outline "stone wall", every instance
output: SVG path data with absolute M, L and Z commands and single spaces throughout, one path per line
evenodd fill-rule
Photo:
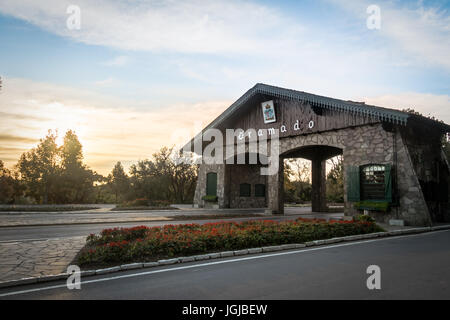
M 387 213 L 369 212 L 378 221 L 387 222 L 391 219 L 403 219 L 408 225 L 427 225 L 429 221 L 429 213 L 418 181 L 407 150 L 404 145 L 401 135 L 394 130 L 390 131 L 384 129 L 381 123 L 313 134 L 280 139 L 280 153 L 282 154 L 303 146 L 318 145 L 337 147 L 343 150 L 344 168 L 344 190 L 345 214 L 349 216 L 360 214 L 359 210 L 355 209 L 353 203 L 347 201 L 347 178 L 346 171 L 349 166 L 360 166 L 370 164 L 390 164 L 394 167 L 393 178 L 398 186 L 398 192 L 399 206 L 394 207 Z M 397 167 L 394 155 L 397 150 Z
M 397 131 L 395 135 L 397 162 L 396 183 L 397 197 L 399 206 L 391 208 L 393 218 L 403 219 L 407 225 L 413 225 L 422 226 L 430 224 L 430 215 L 422 192 L 421 187 L 414 168 L 408 149 L 405 144 L 401 134 Z
M 265 184 L 267 193 L 267 177 L 259 175 L 261 166 L 257 165 L 230 165 L 220 164 L 214 165 L 208 164 L 204 164 L 199 167 L 198 180 L 194 197 L 194 205 L 201 207 L 205 207 L 205 201 L 201 198 L 206 195 L 206 179 L 207 173 L 212 172 L 217 173 L 217 180 L 218 184 L 217 189 L 218 204 L 220 208 L 262 208 L 266 207 L 266 197 L 255 197 L 255 184 Z M 240 183 L 249 183 L 251 186 L 251 197 L 239 197 Z
M 224 164 L 203 164 L 199 166 L 198 177 L 194 198 L 194 206 L 199 207 L 205 207 L 205 201 L 201 198 L 206 195 L 206 185 L 207 173 L 213 172 L 217 174 L 217 194 L 219 207 L 223 208 L 227 199 L 225 199 L 225 171 L 226 169 Z
M 230 205 L 231 208 L 262 208 L 266 207 L 266 197 L 255 197 L 255 184 L 264 184 L 266 187 L 266 195 L 267 193 L 267 176 L 260 175 L 260 170 L 261 166 L 257 165 L 229 165 L 230 183 L 230 189 L 229 193 Z M 240 183 L 247 183 L 251 185 L 251 197 L 240 197 Z
M 441 139 L 441 134 L 430 129 L 426 130 L 422 128 L 411 128 L 406 127 L 401 130 L 402 139 L 404 144 L 408 150 L 413 168 L 415 172 L 424 198 L 431 216 L 432 220 L 440 222 L 449 221 L 448 208 L 448 195 L 444 195 L 449 188 L 449 172 L 448 166 L 442 152 Z
M 428 225 L 430 221 L 430 214 L 407 146 L 397 127 L 386 128 L 380 123 L 291 137 L 280 138 L 280 157 L 287 153 L 305 146 L 329 146 L 341 149 L 343 153 L 344 165 L 344 188 L 345 214 L 351 216 L 362 213 L 354 208 L 353 203 L 347 201 L 347 190 L 346 171 L 349 166 L 360 166 L 370 164 L 390 164 L 393 168 L 393 187 L 394 195 L 397 201 L 388 213 L 369 212 L 379 221 L 386 222 L 391 219 L 403 219 L 407 225 Z M 219 203 L 220 207 L 267 207 L 272 213 L 283 213 L 283 189 L 282 160 L 280 160 L 280 169 L 278 174 L 271 176 L 259 176 L 259 166 L 231 165 L 204 165 L 200 166 L 198 182 L 194 202 L 203 205 L 201 198 L 206 192 L 206 172 L 218 172 L 218 191 Z M 244 199 L 239 196 L 239 184 L 244 182 L 250 183 L 252 187 L 252 197 L 254 193 L 254 183 L 266 183 L 267 200 L 250 198 Z

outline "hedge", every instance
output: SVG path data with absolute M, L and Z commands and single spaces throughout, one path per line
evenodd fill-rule
M 354 203 L 355 208 L 361 210 L 370 210 L 387 212 L 389 209 L 389 202 L 383 201 L 360 201 L 362 202 L 358 202 Z
M 260 221 L 256 220 L 241 222 L 225 222 L 209 223 L 201 225 L 197 224 L 167 225 L 160 227 L 152 227 L 140 226 L 132 228 L 123 228 L 105 229 L 99 235 L 93 234 L 88 236 L 86 245 L 80 252 L 78 256 L 78 264 L 82 266 L 89 265 L 110 264 L 114 262 L 133 262 L 154 261 L 159 259 L 180 256 L 185 256 L 208 252 L 213 252 L 292 243 L 302 243 L 308 241 L 359 234 L 363 234 L 381 231 L 383 230 L 373 222 L 361 221 L 329 221 L 314 219 L 304 219 L 300 218 L 294 221 L 277 222 L 268 220 Z
M 202 197 L 203 200 L 207 202 L 216 202 L 218 201 L 218 197 L 216 196 L 210 195 L 206 195 Z

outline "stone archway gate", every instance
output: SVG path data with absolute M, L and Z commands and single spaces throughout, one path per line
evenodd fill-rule
M 344 190 L 345 214 L 351 216 L 366 211 L 377 220 L 386 222 L 391 219 L 399 219 L 410 225 L 428 225 L 435 221 L 450 221 L 449 190 L 450 173 L 447 160 L 442 150 L 442 138 L 450 129 L 449 125 L 419 115 L 370 105 L 361 102 L 347 101 L 257 83 L 187 144 L 183 149 L 202 153 L 209 142 L 203 140 L 203 134 L 210 129 L 216 129 L 222 132 L 225 138 L 227 128 L 244 134 L 237 134 L 232 141 L 223 141 L 224 145 L 235 145 L 251 131 L 266 138 L 269 146 L 273 144 L 271 129 L 279 132 L 279 167 L 277 173 L 265 176 L 260 175 L 260 169 L 264 164 L 203 163 L 199 166 L 198 179 L 193 205 L 205 207 L 207 199 L 207 177 L 211 172 L 217 176 L 216 195 L 217 205 L 222 208 L 233 207 L 265 207 L 269 213 L 283 214 L 283 157 L 304 153 L 307 148 L 313 163 L 313 176 L 317 175 L 315 192 L 317 198 L 323 200 L 318 193 L 324 191 L 319 184 L 324 181 L 325 159 L 333 153 L 322 155 L 320 150 L 341 150 L 344 161 Z M 245 153 L 252 153 L 246 143 Z M 225 147 L 216 151 L 225 153 Z M 322 208 L 319 203 L 315 208 Z

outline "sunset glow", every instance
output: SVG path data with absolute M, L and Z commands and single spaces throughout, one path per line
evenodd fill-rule
M 4 83 L 0 95 L 0 158 L 9 168 L 13 168 L 21 154 L 33 147 L 49 130 L 58 131 L 58 144 L 67 130 L 74 130 L 82 143 L 85 161 L 92 169 L 104 174 L 110 172 L 115 162 L 121 161 L 125 167 L 149 157 L 160 148 L 186 142 L 203 127 L 224 111 L 231 103 L 256 83 L 261 82 L 348 100 L 360 101 L 397 109 L 410 108 L 450 123 L 449 70 L 450 43 L 448 7 L 440 3 L 400 3 L 382 2 L 383 22 L 380 30 L 369 30 L 366 26 L 366 8 L 369 3 L 352 1 L 285 2 L 279 5 L 257 2 L 214 1 L 205 6 L 196 0 L 180 3 L 163 1 L 160 6 L 151 2 L 140 2 L 139 10 L 122 1 L 79 1 L 82 21 L 80 30 L 68 30 L 66 25 L 68 1 L 58 1 L 57 5 L 50 1 L 29 2 L 0 0 L 0 37 L 2 44 L 0 55 L 0 75 Z M 126 30 L 118 29 L 115 20 L 127 25 Z M 321 23 L 325 17 L 330 23 Z

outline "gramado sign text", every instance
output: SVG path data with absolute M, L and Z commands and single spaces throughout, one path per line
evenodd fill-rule
M 225 138 L 221 129 L 213 128 L 209 128 L 202 131 L 200 136 L 195 138 L 193 142 L 193 152 L 199 156 L 195 161 L 196 164 L 234 164 L 236 155 L 236 164 L 246 164 L 246 160 L 245 153 L 249 154 L 248 164 L 257 164 L 259 159 L 260 164 L 268 166 L 261 168 L 261 175 L 272 175 L 278 173 L 279 161 L 279 137 L 288 131 L 287 124 L 281 124 L 278 128 L 272 127 L 264 129 L 225 129 Z M 276 115 L 273 101 L 266 101 L 261 104 L 265 124 L 276 122 Z M 292 130 L 301 133 L 314 129 L 315 124 L 312 120 L 304 124 L 303 120 L 297 119 L 292 125 Z M 189 153 L 192 149 L 192 141 L 184 147 L 184 151 Z
M 248 129 L 244 133 L 242 129 L 225 129 L 225 138 L 221 130 L 214 128 L 209 128 L 204 131 L 199 138 L 194 139 L 194 148 L 193 152 L 199 156 L 195 161 L 196 164 L 235 164 L 235 156 L 237 160 L 236 164 L 258 164 L 257 158 L 259 158 L 261 164 L 269 167 L 261 167 L 261 175 L 272 175 L 278 173 L 279 159 L 279 129 L 271 131 L 262 128 L 263 136 L 258 136 L 255 129 Z M 191 142 L 184 146 L 183 152 L 190 153 L 192 148 Z M 245 153 L 249 154 L 249 162 L 247 163 Z M 238 139 L 240 134 L 244 134 L 242 139 Z M 272 136 L 269 143 L 268 135 Z M 243 138 L 247 136 L 248 140 Z M 206 144 L 203 149 L 204 142 Z
M 264 124 L 267 124 L 276 122 L 276 118 L 275 105 L 273 100 L 269 100 L 261 103 L 262 112 Z M 283 124 L 278 128 L 273 127 L 265 129 L 258 129 L 256 135 L 257 133 L 258 138 L 264 138 L 265 132 L 267 130 L 268 137 L 272 138 L 272 137 L 278 129 L 279 134 L 282 135 L 288 131 L 287 125 Z M 298 131 L 302 132 L 313 129 L 315 124 L 313 120 L 310 120 L 306 125 L 298 119 L 293 125 L 293 132 Z M 245 136 L 251 140 L 252 130 L 245 131 L 241 129 L 235 130 L 239 132 L 238 137 L 239 140 L 244 140 Z
M 256 130 L 248 129 L 249 130 L 245 131 L 242 129 L 236 129 L 239 133 L 237 138 L 242 141 L 245 137 L 252 138 L 251 136 L 253 132 L 256 132 L 257 136 L 260 137 L 265 137 L 267 132 L 268 137 L 275 135 L 275 132 L 278 130 L 280 134 L 288 132 L 287 131 L 287 126 L 283 123 L 279 128 L 275 128 L 273 127 L 265 129 L 260 129 Z M 314 120 L 310 120 L 306 126 L 302 126 L 302 125 L 299 120 L 296 120 L 296 121 L 293 126 L 293 130 L 296 131 L 303 131 L 302 129 L 310 130 L 314 128 L 315 124 Z

